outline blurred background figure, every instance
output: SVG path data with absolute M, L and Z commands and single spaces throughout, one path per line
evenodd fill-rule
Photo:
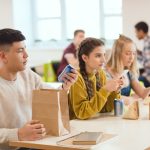
M 150 82 L 149 78 L 150 74 L 149 72 L 150 64 L 148 60 L 150 59 L 150 35 L 149 37 L 148 32 L 149 28 L 147 23 L 145 22 L 141 22 L 143 21 L 139 22 L 135 25 L 135 31 L 136 35 L 139 40 L 143 40 L 144 41 L 144 45 L 142 51 L 138 51 L 138 61 L 140 61 L 143 65 L 143 69 L 140 70 L 140 75 L 139 80 L 144 82 L 145 87 L 149 87 L 150 86 Z
M 78 48 L 80 44 L 85 37 L 85 31 L 80 29 L 76 30 L 74 32 L 74 38 L 72 43 L 70 43 L 70 44 L 64 51 L 61 62 L 60 63 L 57 73 L 57 75 L 59 75 L 65 67 L 66 65 L 70 64 L 76 68 L 78 68 L 78 61 L 76 55 L 76 51 Z

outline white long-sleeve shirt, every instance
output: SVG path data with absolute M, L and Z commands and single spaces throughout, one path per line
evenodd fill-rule
M 10 140 L 18 140 L 18 128 L 23 127 L 23 125 L 29 121 L 31 121 L 32 115 L 32 90 L 41 88 L 43 82 L 42 82 L 40 77 L 29 69 L 27 69 L 17 74 L 17 79 L 14 81 L 9 81 L 4 79 L 0 77 L 0 150 L 10 150 L 14 149 L 8 146 Z

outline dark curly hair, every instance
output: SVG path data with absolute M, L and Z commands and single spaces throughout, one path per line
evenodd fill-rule
M 85 82 L 86 87 L 87 89 L 88 97 L 89 101 L 93 96 L 94 95 L 93 88 L 93 82 L 89 80 L 88 75 L 85 68 L 85 63 L 82 58 L 82 55 L 86 55 L 89 56 L 89 55 L 96 47 L 100 46 L 104 46 L 103 40 L 102 42 L 100 39 L 92 38 L 86 38 L 86 39 L 82 41 L 79 47 L 77 55 L 78 55 L 79 65 L 81 74 Z M 96 78 L 96 87 L 97 91 L 99 90 L 101 86 L 100 82 L 100 78 L 98 73 L 95 74 Z

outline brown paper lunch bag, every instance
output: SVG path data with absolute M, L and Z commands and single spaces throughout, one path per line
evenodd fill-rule
M 46 129 L 46 133 L 49 135 L 60 136 L 67 134 L 70 132 L 69 116 L 68 101 L 68 97 L 67 92 L 63 90 L 49 89 L 43 89 L 39 90 L 35 90 L 33 91 L 32 104 L 32 119 L 35 120 L 40 120 L 44 125 Z
M 126 119 L 137 120 L 139 117 L 139 105 L 138 101 L 134 101 L 133 103 L 127 106 L 126 105 L 124 109 L 123 118 Z

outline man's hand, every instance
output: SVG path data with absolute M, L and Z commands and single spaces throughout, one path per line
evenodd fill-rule
M 38 140 L 42 138 L 46 135 L 46 131 L 43 124 L 39 123 L 41 122 L 37 120 L 33 120 L 29 122 L 24 125 L 23 127 L 18 130 L 18 139 L 21 141 L 30 140 L 28 141 Z
M 68 91 L 70 88 L 76 81 L 78 77 L 78 74 L 76 70 L 74 68 L 73 70 L 72 68 L 71 73 L 68 73 L 63 76 L 63 81 L 64 81 L 63 85 L 62 85 L 64 90 Z

